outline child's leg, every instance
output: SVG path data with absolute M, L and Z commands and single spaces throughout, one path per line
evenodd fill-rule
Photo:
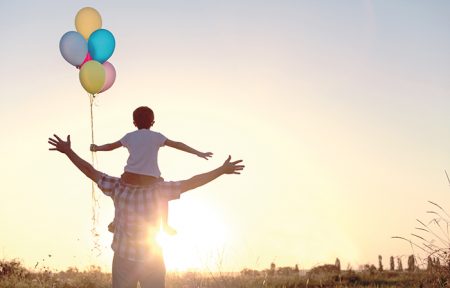
M 115 229 L 115 225 L 114 220 L 108 225 L 108 231 L 112 233 L 114 233 Z
M 161 201 L 161 212 L 160 210 L 161 219 L 163 227 L 169 226 L 168 225 L 168 201 Z
M 160 211 L 161 219 L 163 227 L 164 230 L 167 234 L 172 235 L 176 234 L 176 230 L 169 226 L 168 223 L 168 201 L 161 201 L 160 206 Z
M 109 232 L 114 233 L 115 231 L 115 222 L 114 224 L 115 219 L 115 217 L 112 222 L 108 225 L 108 230 Z M 113 202 L 114 204 L 114 200 L 113 198 Z

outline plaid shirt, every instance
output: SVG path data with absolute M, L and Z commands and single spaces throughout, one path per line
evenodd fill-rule
M 180 198 L 180 182 L 167 182 L 163 181 L 147 186 L 130 185 L 121 182 L 119 178 L 109 176 L 104 173 L 97 183 L 99 188 L 105 195 L 109 196 L 113 199 L 115 207 L 115 230 L 113 240 L 111 247 L 115 253 L 122 257 L 132 261 L 145 261 L 151 255 L 155 253 L 160 253 L 160 247 L 156 242 L 156 236 L 159 231 L 160 223 L 158 209 L 158 201 L 162 200 L 166 201 Z

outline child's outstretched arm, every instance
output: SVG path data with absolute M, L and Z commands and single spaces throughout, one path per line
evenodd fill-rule
M 185 144 L 181 142 L 173 141 L 169 139 L 167 139 L 164 144 L 170 147 L 183 151 L 196 155 L 207 160 L 208 160 L 208 158 L 212 157 L 213 153 L 211 152 L 206 152 L 204 153 L 196 150 Z
M 108 143 L 110 144 L 99 145 L 91 144 L 90 147 L 90 151 L 94 152 L 101 151 L 111 151 L 120 147 L 122 147 L 122 145 L 121 141 L 116 141 L 118 142 Z

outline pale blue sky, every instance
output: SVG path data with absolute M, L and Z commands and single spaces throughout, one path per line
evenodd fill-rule
M 450 192 L 443 170 L 449 168 L 450 126 L 450 1 L 196 1 L 0 1 L 0 29 L 2 37 L 0 75 L 0 131 L 4 137 L 0 144 L 3 166 L 0 179 L 7 182 L 0 205 L 0 244 L 5 258 L 22 258 L 30 267 L 49 254 L 53 254 L 50 265 L 60 269 L 72 265 L 84 267 L 93 263 L 108 268 L 111 255 L 109 247 L 110 236 L 105 228 L 112 216 L 112 202 L 102 195 L 99 227 L 104 247 L 102 257 L 91 254 L 89 182 L 60 155 L 48 152 L 47 138 L 53 133 L 72 134 L 74 149 L 89 160 L 89 101 L 78 80 L 78 72 L 61 57 L 58 47 L 60 37 L 69 30 L 75 30 L 74 19 L 78 10 L 86 6 L 94 7 L 102 14 L 103 26 L 115 35 L 117 47 L 110 61 L 117 69 L 116 82 L 112 88 L 99 96 L 95 108 L 95 134 L 98 142 L 114 141 L 133 128 L 130 118 L 133 108 L 146 104 L 156 111 L 156 124 L 154 129 L 197 148 L 214 152 L 216 157 L 207 162 L 167 149 L 161 150 L 160 165 L 164 176 L 171 180 L 182 179 L 215 167 L 229 154 L 246 161 L 247 169 L 240 177 L 226 177 L 187 195 L 171 206 L 172 223 L 179 231 L 177 251 L 195 251 L 182 256 L 190 261 L 172 259 L 168 265 L 172 269 L 195 268 L 217 270 L 217 251 L 223 251 L 223 270 L 239 270 L 245 267 L 267 268 L 272 260 L 281 265 L 296 265 L 306 268 L 340 258 L 342 265 L 376 263 L 379 253 L 385 257 L 411 253 L 408 244 L 390 238 L 395 235 L 408 235 L 414 228 L 416 218 L 426 217 L 427 199 L 448 207 Z M 118 176 L 127 157 L 124 150 L 98 155 L 99 169 Z M 219 236 L 204 244 L 211 234 Z

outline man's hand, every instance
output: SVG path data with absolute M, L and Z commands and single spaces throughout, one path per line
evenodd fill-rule
M 244 160 L 239 160 L 231 162 L 231 157 L 230 155 L 221 167 L 223 169 L 223 173 L 226 174 L 239 174 L 241 173 L 238 171 L 242 171 L 244 169 L 245 165 L 236 165 Z
M 98 148 L 98 146 L 94 144 L 91 144 L 90 147 L 90 151 L 92 152 L 96 152 Z
M 67 140 L 65 141 L 64 141 L 55 134 L 54 135 L 55 139 L 53 138 L 48 138 L 48 143 L 53 146 L 55 147 L 53 148 L 49 148 L 49 150 L 55 150 L 65 154 L 71 150 L 71 146 L 70 135 L 67 136 Z
M 206 160 L 208 160 L 208 158 L 212 157 L 213 153 L 211 152 L 204 152 L 206 153 L 199 152 L 198 154 L 197 152 L 197 156 Z
M 229 156 L 223 164 L 215 169 L 208 172 L 196 175 L 189 179 L 180 182 L 180 189 L 181 193 L 191 190 L 204 185 L 225 174 L 239 174 L 244 169 L 245 165 L 237 165 L 243 160 L 231 161 L 231 156 Z
M 102 173 L 96 170 L 92 165 L 81 158 L 71 149 L 70 135 L 67 136 L 67 140 L 65 142 L 54 133 L 54 138 L 48 138 L 48 143 L 54 148 L 49 148 L 49 150 L 53 150 L 58 151 L 65 154 L 74 165 L 84 174 L 93 181 L 97 183 L 102 176 Z

